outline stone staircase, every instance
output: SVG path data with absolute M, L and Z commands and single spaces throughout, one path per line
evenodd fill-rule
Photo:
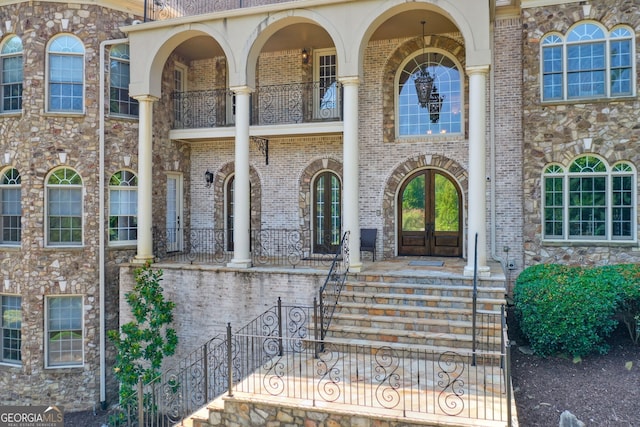
M 376 346 L 406 347 L 432 350 L 436 352 L 472 350 L 472 319 L 473 279 L 464 276 L 436 277 L 422 277 L 394 275 L 376 276 L 356 275 L 349 277 L 342 292 L 326 338 L 332 342 Z M 505 303 L 505 281 L 495 280 L 477 280 L 477 320 L 476 349 L 487 351 L 499 351 L 500 337 L 500 318 L 501 308 Z
M 441 353 L 453 351 L 470 355 L 472 348 L 472 319 L 473 279 L 462 275 L 425 276 L 398 273 L 376 275 L 350 274 L 341 293 L 326 339 L 330 343 L 370 346 L 374 348 L 386 346 L 406 350 L 417 350 L 423 358 L 426 352 L 431 352 L 437 358 Z M 501 309 L 506 303 L 505 296 L 506 289 L 504 279 L 489 279 L 479 278 L 477 284 L 478 333 L 476 337 L 476 349 L 483 352 L 483 361 L 494 364 L 499 360 L 501 329 L 500 321 Z M 245 420 L 250 419 L 251 407 L 260 400 L 246 397 L 235 403 L 221 398 L 210 403 L 181 424 L 186 427 L 216 427 L 224 424 L 221 413 L 237 413 L 239 418 Z M 337 413 L 329 407 L 301 406 L 299 402 L 288 402 L 287 398 L 279 397 L 272 404 L 262 402 L 261 415 L 275 410 L 277 419 L 289 419 L 285 409 L 290 405 L 293 412 L 303 415 L 307 409 L 317 418 L 321 412 L 331 413 L 334 418 Z M 403 418 L 402 425 L 411 426 L 442 426 L 442 417 L 425 414 L 425 419 L 412 423 Z M 473 420 L 474 426 L 505 426 L 500 422 Z M 468 420 L 449 419 L 446 424 L 452 426 L 468 426 Z M 374 422 L 375 416 L 371 414 L 358 418 L 358 423 L 362 422 L 362 417 L 370 419 L 371 423 L 389 423 L 386 417 Z M 354 417 L 358 417 L 362 408 L 353 407 Z

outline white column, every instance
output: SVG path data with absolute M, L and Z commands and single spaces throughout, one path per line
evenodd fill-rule
M 247 87 L 232 88 L 236 96 L 235 136 L 235 169 L 234 192 L 234 213 L 233 224 L 234 256 L 228 266 L 239 268 L 247 268 L 252 266 L 250 251 L 250 191 L 249 168 L 249 148 L 250 140 L 249 136 L 250 116 L 250 97 L 251 89 Z
M 152 142 L 152 130 L 153 104 L 158 98 L 148 95 L 144 95 L 136 98 L 139 103 L 139 129 L 138 152 L 138 209 L 137 216 L 138 218 L 137 253 L 133 261 L 139 263 L 143 263 L 154 259 L 153 251 L 152 218 L 153 157 Z
M 343 121 L 344 125 L 343 146 L 343 209 L 343 231 L 349 231 L 349 257 L 350 263 L 349 270 L 353 272 L 361 272 L 362 264 L 360 254 L 359 194 L 359 147 L 358 132 L 359 118 L 358 99 L 359 79 L 355 77 L 340 79 L 344 90 L 344 112 Z
M 467 264 L 464 269 L 464 275 L 473 276 L 475 263 L 477 258 L 478 276 L 490 276 L 490 271 L 487 265 L 486 248 L 486 130 L 486 85 L 489 66 L 467 67 L 467 73 L 469 77 L 469 172 L 468 207 Z M 476 253 L 475 244 L 476 234 L 478 236 Z

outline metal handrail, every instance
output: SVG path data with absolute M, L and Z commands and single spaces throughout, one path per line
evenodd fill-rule
M 318 293 L 319 308 L 314 310 L 319 316 L 319 324 L 316 328 L 319 333 L 320 341 L 324 340 L 329 327 L 349 270 L 349 238 L 350 232 L 346 231 L 343 236 L 326 279 Z M 317 304 L 314 299 L 314 306 Z

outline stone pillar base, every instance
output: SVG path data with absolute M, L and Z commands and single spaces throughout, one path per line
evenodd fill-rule
M 491 275 L 490 267 L 488 266 L 479 266 L 477 269 L 477 276 L 480 277 L 490 277 Z M 474 267 L 472 266 L 465 266 L 464 269 L 464 276 L 469 277 L 473 277 L 474 275 Z
M 242 269 L 251 268 L 253 265 L 251 260 L 250 259 L 246 260 L 239 260 L 233 259 L 225 266 L 232 268 L 237 268 Z
M 142 256 L 136 255 L 131 259 L 131 263 L 136 264 L 145 264 L 148 262 L 152 263 L 155 261 L 155 257 L 153 255 L 149 256 Z

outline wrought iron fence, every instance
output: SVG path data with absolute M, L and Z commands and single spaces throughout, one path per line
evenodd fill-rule
M 365 345 L 339 344 L 324 340 L 321 353 L 315 351 L 319 343 L 311 340 L 303 340 L 299 351 L 282 353 L 269 359 L 249 377 L 236 382 L 229 395 L 239 392 L 305 401 L 314 406 L 319 402 L 350 405 L 383 410 L 387 413 L 395 410 L 398 417 L 426 414 L 498 421 L 509 421 L 511 402 L 505 396 L 510 383 L 495 355 L 482 353 L 475 354 L 476 364 L 472 363 L 474 356 L 469 352 L 403 349 L 386 346 L 379 347 Z M 259 346 L 263 341 L 263 337 L 234 334 L 235 339 L 245 342 L 248 348 Z M 506 353 L 501 353 L 500 358 L 507 358 Z
M 252 7 L 269 4 L 276 4 L 293 0 L 145 0 L 144 4 L 145 8 L 145 14 L 144 18 L 145 22 L 156 20 L 164 20 L 187 16 L 194 16 L 209 13 L 237 9 Z
M 231 325 L 227 325 L 227 333 L 218 335 L 193 351 L 155 379 L 145 384 L 139 383 L 138 394 L 111 410 L 108 418 L 110 426 L 168 426 L 173 425 L 199 409 L 215 398 L 227 392 L 231 384 L 229 380 L 237 381 L 245 378 L 269 360 L 282 354 L 301 351 L 302 339 L 309 339 L 309 333 L 313 331 L 313 308 L 301 306 L 283 306 L 279 298 L 277 304 L 269 309 L 234 334 L 231 333 Z M 247 341 L 244 336 L 262 336 L 260 343 L 255 340 Z M 140 424 L 136 424 L 139 419 L 145 420 Z
M 325 245 L 314 243 L 311 231 L 302 229 L 263 229 L 251 231 L 251 258 L 254 265 L 278 265 L 295 267 L 302 266 L 328 268 L 332 265 L 337 245 L 332 243 L 334 237 L 330 235 L 324 236 L 321 240 L 329 243 Z M 157 259 L 164 261 L 213 264 L 214 265 L 225 265 L 233 259 L 233 242 L 229 231 L 223 229 L 197 228 L 163 229 L 159 227 L 153 227 L 153 251 Z
M 148 384 L 139 383 L 137 396 L 110 411 L 109 426 L 140 426 L 161 427 L 174 425 L 225 392 L 232 396 L 236 392 L 282 397 L 304 401 L 344 404 L 395 411 L 401 416 L 427 414 L 499 421 L 506 421 L 510 426 L 512 401 L 509 340 L 503 340 L 500 352 L 441 351 L 381 346 L 338 344 L 311 334 L 320 327 L 312 324 L 318 320 L 310 306 L 283 306 L 279 298 L 276 305 L 235 333 L 228 324 L 226 336 L 222 333 L 194 351 L 176 366 Z M 506 323 L 503 317 L 501 325 L 506 338 Z
M 227 332 L 211 340 L 188 356 L 180 365 L 167 371 L 149 384 L 139 384 L 137 395 L 111 411 L 109 426 L 138 426 L 161 427 L 174 425 L 225 392 L 231 396 L 238 392 L 267 396 L 284 397 L 302 402 L 354 405 L 374 410 L 396 411 L 398 418 L 423 414 L 507 422 L 510 427 L 512 401 L 509 342 L 505 340 L 500 352 L 445 351 L 336 343 L 310 335 L 314 319 L 311 307 L 283 306 L 279 299 L 278 304 L 235 333 L 228 324 Z

